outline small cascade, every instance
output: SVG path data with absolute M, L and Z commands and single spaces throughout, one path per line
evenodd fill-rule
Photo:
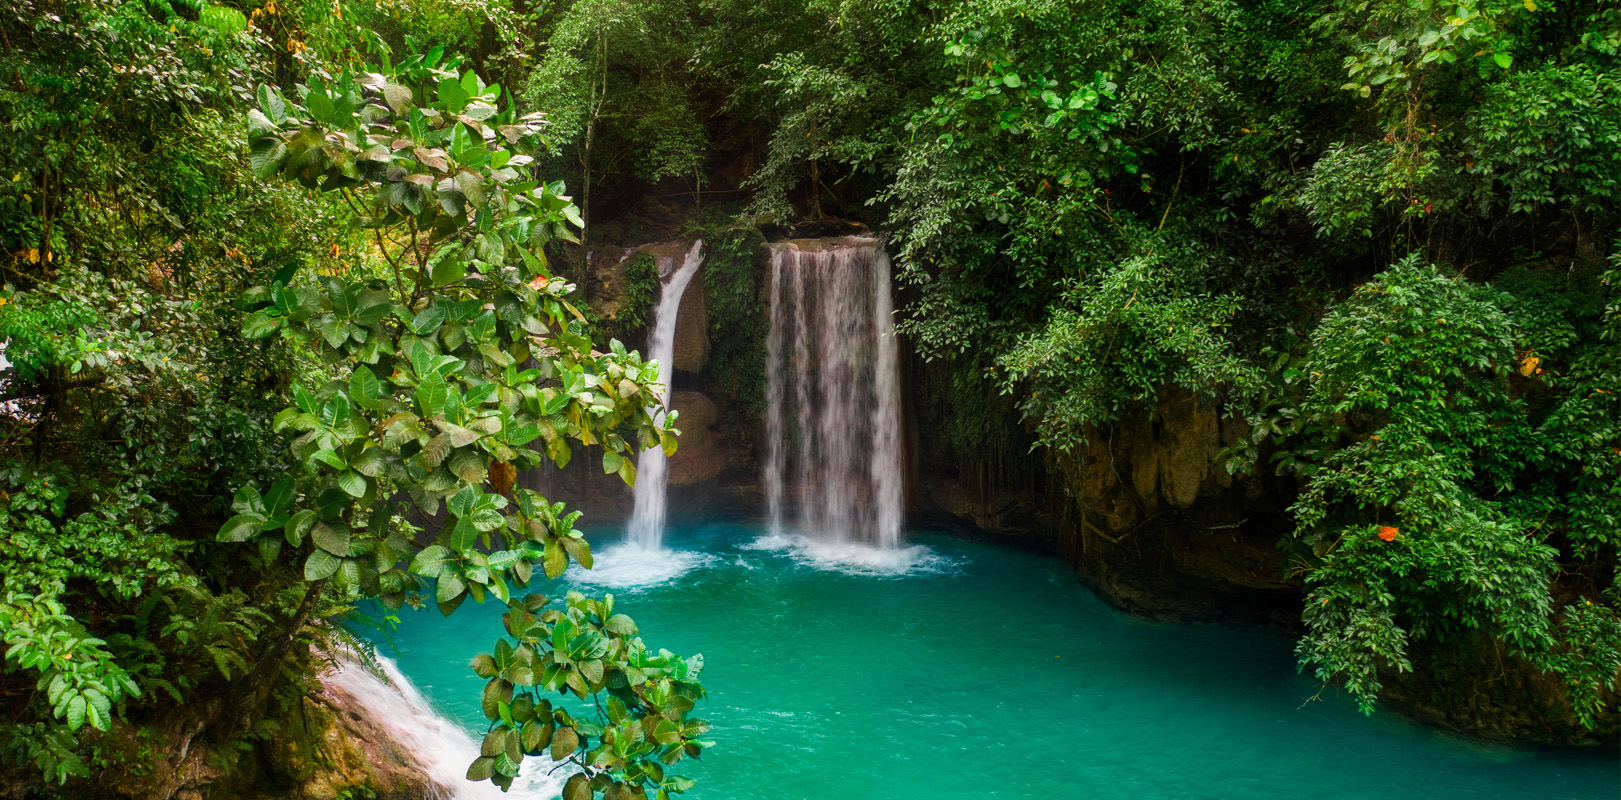
M 868 544 L 891 550 L 897 546 L 903 521 L 903 488 L 898 351 L 893 329 L 889 260 L 877 238 L 851 237 L 846 239 L 787 242 L 772 246 L 771 328 L 767 345 L 767 455 L 763 478 L 772 536 L 780 535 L 790 512 L 803 532 L 834 543 Z
M 352 696 L 394 741 L 408 749 L 422 766 L 427 778 L 438 788 L 431 800 L 538 800 L 557 797 L 563 780 L 547 774 L 553 764 L 542 756 L 525 759 L 522 772 L 508 793 L 488 781 L 474 782 L 466 779 L 467 768 L 480 754 L 479 746 L 467 731 L 435 712 L 420 692 L 389 658 L 379 656 L 374 659 L 388 681 L 381 679 L 352 657 L 340 661 L 337 669 L 323 676 L 323 682 Z
M 650 328 L 646 357 L 659 363 L 658 381 L 663 387 L 661 399 L 667 403 L 671 395 L 670 387 L 674 369 L 674 338 L 679 307 L 683 293 L 703 263 L 701 240 L 695 240 L 678 266 L 669 257 L 660 258 L 658 264 L 659 274 L 668 276 L 663 285 Z M 630 542 L 644 550 L 660 549 L 666 514 L 666 457 L 661 447 L 655 446 L 642 451 L 638 459 L 632 516 L 628 528 Z

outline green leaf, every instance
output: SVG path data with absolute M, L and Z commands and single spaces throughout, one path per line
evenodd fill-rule
M 243 542 L 258 534 L 265 520 L 264 516 L 254 513 L 235 515 L 225 523 L 218 532 L 216 540 L 220 542 Z
M 588 542 L 582 538 L 569 536 L 559 539 L 568 556 L 585 569 L 591 569 L 593 565 L 593 557 Z
M 423 376 L 417 385 L 414 395 L 420 415 L 425 418 L 435 417 L 443 414 L 448 391 L 448 387 L 445 378 L 436 371 L 430 371 L 427 375 Z
M 638 631 L 637 626 L 631 618 L 623 614 L 615 614 L 610 617 L 605 624 L 605 628 L 611 632 L 623 636 L 635 635 Z
M 347 556 L 352 536 L 348 527 L 340 521 L 329 522 L 324 520 L 316 523 L 311 532 L 311 538 L 315 545 L 325 551 L 337 556 Z
M 461 281 L 465 277 L 467 270 L 467 263 L 461 258 L 453 255 L 445 258 L 433 265 L 432 272 L 433 283 L 437 286 L 443 286 Z
M 592 800 L 594 793 L 588 776 L 584 773 L 576 773 L 567 780 L 562 795 L 562 800 Z
M 579 736 L 573 728 L 564 726 L 555 730 L 550 745 L 550 756 L 553 761 L 560 761 L 572 754 L 578 749 L 579 741 Z
M 336 475 L 335 481 L 341 489 L 352 497 L 359 498 L 366 493 L 368 486 L 367 479 L 351 469 Z
M 376 410 L 379 406 L 378 400 L 382 394 L 381 384 L 370 368 L 361 364 L 354 369 L 349 385 L 349 393 L 353 402 L 360 407 L 371 410 Z
M 451 549 L 461 553 L 466 553 L 473 549 L 478 539 L 480 532 L 470 519 L 463 517 L 458 519 L 451 531 L 449 542 Z
M 446 111 L 452 114 L 459 114 L 466 106 L 469 99 L 468 94 L 457 79 L 447 78 L 440 82 L 438 89 L 438 96 Z
M 260 109 L 268 118 L 272 122 L 278 126 L 283 125 L 287 120 L 286 106 L 285 101 L 278 91 L 266 84 L 261 84 L 258 90 L 257 97 Z
M 296 498 L 292 477 L 283 477 L 273 484 L 268 492 L 263 498 L 266 511 L 270 516 L 276 516 L 287 512 L 292 506 Z
M 306 106 L 314 121 L 333 126 L 338 122 L 335 105 L 332 99 L 321 88 L 314 88 L 305 98 Z
M 483 482 L 486 476 L 486 468 L 481 457 L 472 449 L 461 449 L 453 452 L 449 465 L 451 472 L 464 482 L 470 484 L 478 484 Z
M 431 306 L 418 313 L 411 322 L 411 330 L 419 336 L 428 336 L 433 334 L 445 320 L 447 316 L 447 310 L 442 306 Z
M 492 756 L 481 756 L 472 762 L 466 774 L 466 778 L 471 781 L 480 781 L 490 779 L 495 773 L 495 763 L 496 759 Z
M 389 83 L 384 85 L 382 93 L 386 103 L 396 115 L 405 115 L 412 106 L 414 101 L 413 94 L 411 90 L 397 84 Z
M 429 578 L 439 578 L 455 562 L 455 556 L 450 549 L 442 545 L 435 544 L 425 548 L 414 557 L 410 565 L 410 572 Z
M 531 720 L 523 725 L 521 732 L 521 743 L 524 750 L 529 754 L 538 754 L 549 746 L 554 728 L 550 722 L 543 723 L 538 720 Z
M 307 581 L 314 581 L 329 577 L 336 572 L 341 565 L 342 559 L 322 550 L 314 550 L 307 559 L 304 568 L 304 576 Z
M 1493 60 L 1498 66 L 1505 70 L 1509 69 L 1513 62 L 1513 56 L 1506 52 L 1499 51 L 1493 54 Z
M 258 339 L 269 337 L 278 331 L 283 324 L 283 319 L 269 316 L 264 310 L 251 313 L 244 318 L 242 330 L 242 335 L 247 338 Z
M 65 716 L 70 730 L 76 730 L 84 725 L 86 716 L 87 704 L 84 696 L 75 696 L 69 700 Z
M 466 584 L 459 575 L 446 571 L 437 578 L 435 596 L 438 603 L 448 603 L 462 596 L 466 591 Z
M 468 170 L 460 170 L 454 177 L 455 183 L 462 193 L 474 207 L 482 207 L 485 203 L 485 196 L 484 183 L 482 177 Z
M 284 538 L 288 544 L 297 547 L 302 543 L 304 537 L 313 526 L 316 520 L 316 516 L 314 510 L 304 509 L 293 513 L 284 528 Z
M 544 571 L 548 579 L 556 579 L 566 571 L 568 562 L 563 549 L 556 540 L 550 540 L 545 543 L 543 562 Z

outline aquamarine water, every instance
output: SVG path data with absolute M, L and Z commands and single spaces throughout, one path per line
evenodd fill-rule
M 1297 673 L 1288 638 L 1259 631 L 1151 623 L 1106 608 L 1057 561 L 913 531 L 914 565 L 904 573 L 818 560 L 815 553 L 758 547 L 761 527 L 713 523 L 669 531 L 665 543 L 686 555 L 687 573 L 645 586 L 587 586 L 574 571 L 545 591 L 556 598 L 568 587 L 614 592 L 650 645 L 707 657 L 702 680 L 712 693 L 698 711 L 715 723 L 716 747 L 681 771 L 699 780 L 695 800 L 1042 798 L 1231 798 L 1239 800 L 1466 798 L 1611 800 L 1621 795 L 1621 769 L 1615 751 L 1558 751 L 1480 745 L 1381 713 L 1364 718 L 1345 697 Z M 409 613 L 392 638 L 400 667 L 441 711 L 480 735 L 486 727 L 477 703 L 482 683 L 465 665 L 500 631 L 500 607 L 466 605 L 448 620 L 435 612 Z M 611 548 L 601 566 L 616 584 L 645 576 L 637 566 L 613 563 Z

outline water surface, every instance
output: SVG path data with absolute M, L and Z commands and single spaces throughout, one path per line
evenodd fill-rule
M 1621 795 L 1621 770 L 1614 752 L 1562 751 L 1480 745 L 1381 713 L 1364 718 L 1344 696 L 1297 673 L 1289 639 L 1269 633 L 1212 626 L 1168 625 L 1133 619 L 1107 608 L 1056 561 L 916 531 L 899 561 L 764 541 L 756 525 L 712 524 L 669 531 L 665 543 L 681 552 L 681 567 L 639 586 L 651 567 L 609 547 L 601 556 L 593 585 L 576 569 L 543 591 L 557 598 L 568 588 L 614 592 L 650 646 L 707 658 L 702 678 L 711 695 L 697 711 L 715 723 L 716 747 L 677 770 L 699 780 L 695 800 L 1041 798 L 1233 798 L 1237 799 L 1466 798 L 1611 800 Z M 393 639 L 401 668 L 440 711 L 480 736 L 486 727 L 477 703 L 483 682 L 465 667 L 472 654 L 489 649 L 500 630 L 500 607 L 466 604 L 451 618 L 407 611 Z

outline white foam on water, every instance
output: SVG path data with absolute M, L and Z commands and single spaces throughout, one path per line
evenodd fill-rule
M 713 555 L 673 550 L 661 547 L 648 548 L 632 541 L 619 543 L 593 554 L 593 568 L 588 571 L 577 566 L 570 569 L 567 577 L 573 582 L 587 586 L 618 589 L 647 587 L 665 584 L 694 570 L 707 566 L 716 559 Z
M 508 793 L 488 781 L 473 782 L 466 779 L 467 767 L 481 754 L 472 734 L 438 713 L 391 659 L 377 655 L 376 662 L 387 679 L 387 683 L 352 659 L 341 660 L 339 667 L 323 676 L 323 681 L 348 693 L 370 711 L 374 720 L 395 740 L 413 752 L 431 780 L 442 788 L 433 800 L 550 800 L 560 795 L 565 775 L 558 777 L 547 774 L 556 764 L 544 756 L 531 756 L 524 759 L 521 773 Z
M 885 547 L 856 542 L 829 541 L 818 536 L 793 533 L 771 533 L 740 546 L 744 550 L 771 551 L 781 553 L 800 565 L 820 570 L 859 576 L 895 577 L 943 573 L 959 565 L 957 561 L 937 553 L 927 546 Z

